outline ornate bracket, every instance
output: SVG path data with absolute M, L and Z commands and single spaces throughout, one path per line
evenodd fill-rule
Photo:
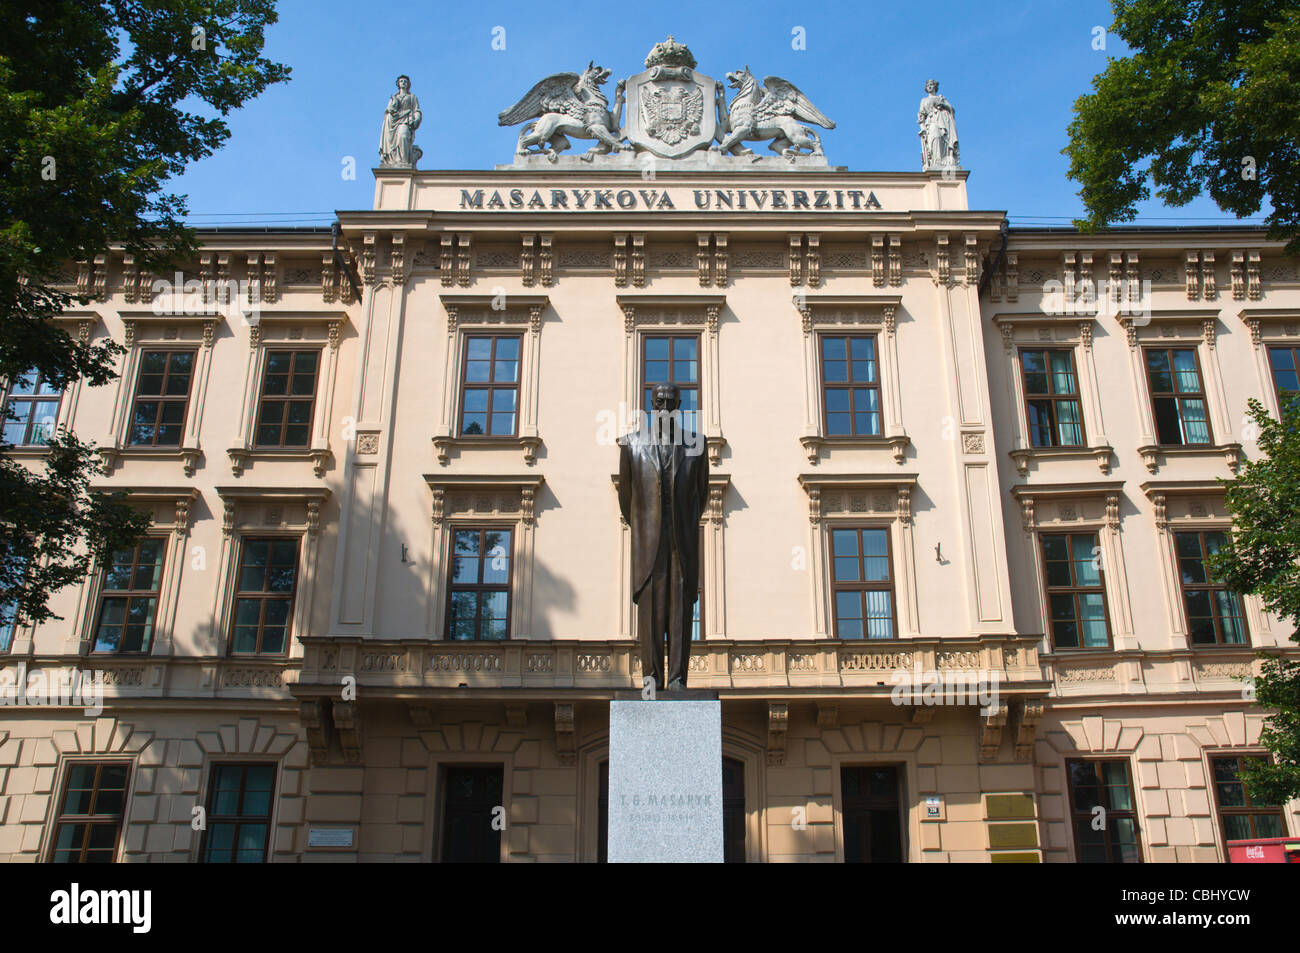
M 789 704 L 771 702 L 768 706 L 768 723 L 767 764 L 775 766 L 783 765 L 785 761 L 787 733 L 789 718 Z

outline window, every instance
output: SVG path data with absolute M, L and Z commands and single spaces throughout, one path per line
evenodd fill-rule
M 1279 405 L 1286 399 L 1295 400 L 1300 394 L 1300 349 L 1282 346 L 1273 346 L 1268 349 L 1274 383 Z
M 16 593 L 14 598 L 0 601 L 0 652 L 8 652 L 12 644 L 13 635 L 19 624 Z M 0 544 L 0 559 L 12 560 L 18 578 L 16 587 L 20 592 L 26 576 L 27 558 L 22 552 L 15 553 L 10 549 L 11 543 Z
M 881 411 L 878 367 L 875 335 L 846 336 L 820 335 L 825 436 L 877 436 L 881 434 Z
M 1044 563 L 1046 595 L 1054 647 L 1059 648 L 1105 648 L 1111 645 L 1103 576 L 1100 566 L 1098 536 L 1094 533 L 1071 534 L 1042 534 L 1041 541 Z
M 210 776 L 207 809 L 207 825 L 200 852 L 200 861 L 206 863 L 261 863 L 265 861 L 269 838 L 272 803 L 275 785 L 275 766 L 271 764 L 225 764 L 213 764 Z
M 697 335 L 648 336 L 643 337 L 642 370 L 643 408 L 646 414 L 651 414 L 654 386 L 663 383 L 673 383 L 680 389 L 682 426 L 685 431 L 700 433 L 699 410 L 700 406 L 699 355 L 699 339 Z
M 503 806 L 504 769 L 501 765 L 468 767 L 447 767 L 444 778 L 442 863 L 500 863 L 501 831 L 493 822 L 496 810 Z
M 835 637 L 842 639 L 889 639 L 895 636 L 895 626 L 889 534 L 887 529 L 879 528 L 848 527 L 831 529 L 832 565 L 832 586 L 834 605 Z
M 1207 556 L 1218 552 L 1224 541 L 1224 533 L 1220 531 L 1175 532 L 1179 576 L 1193 645 L 1207 644 L 1243 645 L 1247 642 L 1240 597 L 1209 576 L 1205 562 Z
M 1111 760 L 1070 760 L 1066 764 L 1070 787 L 1072 813 L 1078 863 L 1141 863 L 1136 815 L 1127 762 Z
M 110 863 L 114 861 L 123 820 L 129 776 L 129 765 L 121 762 L 71 762 L 68 767 L 57 818 L 50 860 L 55 863 Z
M 1027 417 L 1032 447 L 1080 447 L 1085 445 L 1078 381 L 1071 350 L 1021 350 L 1020 355 L 1025 391 Z
M 45 445 L 53 434 L 57 420 L 62 392 L 45 381 L 43 375 L 33 368 L 10 381 L 4 404 L 3 431 L 2 442 L 17 447 Z
M 901 863 L 903 859 L 902 812 L 898 770 L 895 766 L 849 767 L 841 767 L 841 782 L 844 859 L 845 863 Z
M 462 371 L 462 406 L 460 431 L 462 435 L 511 436 L 516 435 L 519 392 L 519 370 L 520 338 L 515 335 L 471 335 L 466 338 L 464 365 Z
M 1247 762 L 1266 762 L 1263 756 L 1225 756 L 1211 758 L 1216 800 L 1225 841 L 1280 837 L 1287 837 L 1280 805 L 1255 803 L 1241 780 L 1241 770 Z
M 257 448 L 307 448 L 310 444 L 317 375 L 320 353 L 316 350 L 272 350 L 267 352 L 262 384 L 255 442 Z
M 165 538 L 144 538 L 134 547 L 113 552 L 103 573 L 95 641 L 93 651 L 105 653 L 147 653 L 151 647 L 161 583 Z
M 130 425 L 128 444 L 134 446 L 180 447 L 182 440 L 196 353 L 190 350 L 145 350 L 142 355 Z
M 449 587 L 447 630 L 449 638 L 456 640 L 500 640 L 508 638 L 510 618 L 510 592 L 512 545 L 512 529 L 504 528 L 458 528 L 453 531 L 451 577 Z
M 242 540 L 235 605 L 231 649 L 233 653 L 280 654 L 285 651 L 290 620 L 296 591 L 299 543 L 296 538 L 246 538 Z
M 1197 354 L 1194 349 L 1172 349 L 1148 348 L 1144 350 L 1158 441 L 1160 445 L 1175 446 L 1208 444 L 1212 442 L 1205 397 Z

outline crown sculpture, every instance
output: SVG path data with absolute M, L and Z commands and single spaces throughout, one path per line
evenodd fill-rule
M 645 60 L 646 71 L 618 82 L 612 107 L 602 89 L 612 72 L 590 61 L 583 73 L 556 73 L 538 82 L 516 104 L 498 115 L 500 126 L 521 124 L 514 167 L 533 165 L 537 161 L 556 163 L 570 146 L 570 139 L 594 140 L 594 145 L 579 157 L 581 161 L 604 166 L 632 166 L 661 159 L 701 166 L 789 164 L 814 168 L 828 168 L 819 135 L 799 121 L 831 129 L 835 126 L 792 82 L 770 75 L 760 84 L 747 67 L 725 74 L 729 86 L 735 91 L 729 105 L 722 84 L 695 71 L 696 61 L 688 48 L 671 37 L 655 45 Z M 743 143 L 767 141 L 773 157 L 757 156 Z

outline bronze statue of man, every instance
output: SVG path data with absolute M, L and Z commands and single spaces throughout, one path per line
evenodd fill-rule
M 682 426 L 680 390 L 673 384 L 657 384 L 652 394 L 652 408 L 641 428 L 620 439 L 619 508 L 631 531 L 633 600 L 637 607 L 637 634 L 641 648 L 643 677 L 653 678 L 658 689 L 665 688 L 665 637 L 667 641 L 666 687 L 670 690 L 686 688 L 694 605 L 698 597 L 700 520 L 708 500 L 709 475 L 703 437 Z

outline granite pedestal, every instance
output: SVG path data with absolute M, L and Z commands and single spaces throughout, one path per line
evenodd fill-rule
M 723 826 L 721 760 L 721 708 L 718 700 L 672 700 L 661 697 L 655 700 L 615 700 L 610 703 L 608 860 L 612 862 L 723 862 Z

